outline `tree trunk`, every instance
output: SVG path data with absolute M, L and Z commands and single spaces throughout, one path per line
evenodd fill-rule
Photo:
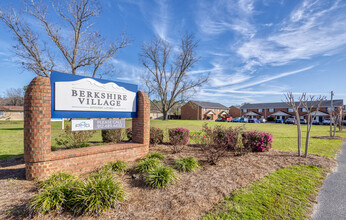
M 309 140 L 310 134 L 312 123 L 312 119 L 310 115 L 308 117 L 307 132 L 306 136 L 305 151 L 305 156 L 304 154 L 305 158 L 309 155 L 308 154 Z
M 300 113 L 296 112 L 297 127 L 298 137 L 298 156 L 301 156 L 301 128 L 299 114 Z
M 168 120 L 168 112 L 166 111 L 161 112 L 163 113 L 163 120 Z

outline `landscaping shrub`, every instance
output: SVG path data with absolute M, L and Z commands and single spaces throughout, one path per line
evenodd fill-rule
M 145 173 L 152 169 L 157 167 L 162 166 L 162 161 L 156 158 L 149 158 L 144 160 L 143 160 L 138 163 L 136 168 L 138 172 L 143 173 Z
M 242 136 L 243 138 L 242 140 L 244 148 L 250 150 L 248 151 L 261 152 L 267 151 L 272 148 L 272 143 L 273 139 L 271 134 L 263 132 L 254 131 L 252 132 L 244 132 Z
M 193 171 L 200 167 L 200 166 L 197 160 L 193 157 L 189 157 L 187 158 L 183 158 L 179 159 L 174 162 L 174 168 L 180 171 L 181 172 L 188 172 Z
M 88 179 L 84 181 L 82 186 L 77 191 L 71 201 L 72 203 L 72 211 L 76 214 L 97 214 L 108 209 L 116 206 L 119 202 L 123 201 L 125 196 L 125 192 L 121 186 L 120 182 L 117 181 L 114 175 L 105 175 L 103 171 L 90 175 Z
M 40 183 L 40 189 L 39 193 L 32 198 L 29 203 L 29 210 L 33 213 L 45 214 L 51 211 L 55 211 L 59 213 L 63 211 L 64 209 L 68 209 L 71 199 L 74 195 L 76 189 L 80 183 L 76 177 L 72 175 L 60 172 L 61 173 L 51 175 L 47 180 Z
M 169 129 L 169 133 L 170 147 L 174 154 L 182 151 L 185 145 L 187 145 L 189 140 L 189 130 L 184 128 L 171 128 L 173 129 Z
M 96 131 L 72 131 L 69 125 L 66 125 L 64 133 L 59 135 L 59 137 L 55 139 L 57 144 L 61 146 L 61 145 L 64 146 L 69 149 L 74 148 L 86 147 L 89 146 L 89 141 L 92 137 Z
M 177 175 L 173 168 L 161 166 L 162 167 L 157 167 L 152 169 L 148 172 L 145 175 L 145 183 L 154 188 L 164 188 L 169 185 L 177 181 Z
M 108 129 L 106 130 L 102 130 L 102 138 L 103 142 L 107 143 L 114 142 L 112 143 L 117 143 L 121 142 L 122 138 L 122 129 Z
M 124 172 L 126 171 L 128 166 L 126 162 L 121 160 L 119 160 L 114 163 L 115 162 L 110 162 L 105 165 L 104 165 L 103 169 L 109 169 L 116 172 Z
M 132 133 L 132 128 L 128 128 L 125 130 L 126 136 L 128 139 L 128 141 L 132 141 L 133 131 Z
M 54 174 L 49 178 L 41 183 L 40 184 L 41 188 L 38 194 L 31 199 L 29 206 L 30 212 L 44 214 L 50 211 L 56 211 L 59 213 L 64 210 L 72 211 L 75 214 L 88 214 L 99 213 L 111 207 L 114 207 L 119 201 L 123 201 L 125 193 L 120 184 L 110 170 L 101 169 L 100 171 L 90 174 L 88 178 L 84 181 L 72 175 L 63 173 Z
M 146 157 L 147 159 L 156 158 L 162 161 L 163 159 L 164 161 L 165 156 L 164 154 L 157 152 L 150 152 L 152 153 L 148 153 Z
M 151 127 L 150 130 L 150 143 L 151 145 L 155 145 L 163 143 L 163 130 L 159 128 Z

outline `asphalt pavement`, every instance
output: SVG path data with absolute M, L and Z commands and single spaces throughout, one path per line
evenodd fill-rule
M 324 184 L 321 189 L 318 198 L 317 196 L 318 203 L 315 209 L 313 216 L 312 216 L 314 220 L 346 220 L 346 142 L 344 142 L 342 147 L 341 152 L 336 158 L 338 164 L 335 172 L 329 174 L 325 180 L 324 179 Z

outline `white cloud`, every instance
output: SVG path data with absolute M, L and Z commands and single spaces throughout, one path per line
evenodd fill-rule
M 306 0 L 297 9 L 292 12 L 290 17 L 278 25 L 282 27 L 276 32 L 268 34 L 265 38 L 253 38 L 242 44 L 237 50 L 238 55 L 242 58 L 244 63 L 257 62 L 250 68 L 255 68 L 258 66 L 271 65 L 275 66 L 288 64 L 299 59 L 311 59 L 313 56 L 320 55 L 330 54 L 330 52 L 346 45 L 346 13 L 335 13 L 335 11 L 346 6 L 344 5 L 339 5 L 339 0 L 330 5 L 326 5 L 324 1 L 310 1 Z

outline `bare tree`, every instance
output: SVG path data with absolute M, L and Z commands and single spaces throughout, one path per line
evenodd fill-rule
M 17 44 L 13 47 L 16 54 L 20 58 L 20 62 L 26 70 L 32 71 L 38 75 L 49 77 L 50 71 L 55 70 L 66 71 L 61 69 L 66 63 L 69 68 L 66 70 L 73 74 L 77 74 L 78 70 L 90 71 L 93 78 L 98 73 L 108 71 L 101 68 L 118 50 L 127 46 L 130 42 L 124 34 L 120 40 L 106 41 L 97 31 L 93 30 L 93 24 L 92 19 L 99 14 L 101 9 L 98 0 L 73 0 L 65 2 L 61 2 L 61 0 L 51 1 L 51 7 L 56 11 L 56 23 L 51 20 L 52 15 L 48 13 L 50 8 L 38 0 L 27 0 L 25 4 L 25 9 L 19 13 L 13 9 L 11 10 L 0 9 L 0 19 L 9 29 L 14 34 L 14 38 Z M 30 16 L 42 26 L 46 35 L 42 37 L 38 34 L 34 32 L 32 27 L 23 19 L 22 14 Z M 58 52 L 59 56 L 55 55 Z
M 329 109 L 328 107 L 328 111 L 330 120 L 330 137 L 331 137 L 335 136 L 335 132 L 333 135 L 333 118 L 334 112 L 333 99 L 334 93 L 335 92 L 331 91 L 331 105 Z
M 173 52 L 173 47 L 167 41 L 156 38 L 150 42 L 144 43 L 142 47 L 142 51 L 140 57 L 142 63 L 148 72 L 146 76 L 142 78 L 147 87 L 149 96 L 157 97 L 161 101 L 162 105 L 161 110 L 165 121 L 168 117 L 168 112 L 174 105 L 187 99 L 192 96 L 193 92 L 204 83 L 207 81 L 209 74 L 199 75 L 196 79 L 188 75 L 188 72 L 199 59 L 195 54 L 198 43 L 194 39 L 193 35 L 187 34 L 181 38 L 178 52 Z
M 316 115 L 319 110 L 321 105 L 326 99 L 326 97 L 324 96 L 314 97 L 316 96 L 311 96 L 307 97 L 306 94 L 307 93 L 303 93 L 301 97 L 301 102 L 303 106 L 306 110 L 307 114 L 307 131 L 306 136 L 305 151 L 305 155 L 303 156 L 307 157 L 308 155 L 308 151 L 310 134 L 312 126 L 313 120 L 316 116 Z
M 289 93 L 285 94 L 285 99 L 286 99 L 285 103 L 292 108 L 295 113 L 296 120 L 297 124 L 298 142 L 298 156 L 301 156 L 301 145 L 302 147 L 301 138 L 301 127 L 300 120 L 299 109 L 302 105 L 302 97 L 299 98 L 299 102 L 296 102 L 294 96 L 292 92 L 287 92 Z
M 4 100 L 4 105 L 15 106 L 23 106 L 24 104 L 24 90 L 21 88 L 12 88 L 7 90 L 6 89 Z

